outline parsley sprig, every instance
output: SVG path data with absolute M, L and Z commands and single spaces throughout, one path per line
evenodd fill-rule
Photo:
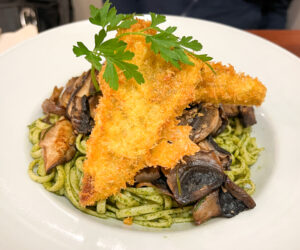
M 89 50 L 82 42 L 78 42 L 77 46 L 73 46 L 73 51 L 77 57 L 84 56 L 87 61 L 91 63 L 92 78 L 96 90 L 99 91 L 99 87 L 95 75 L 95 69 L 100 71 L 102 67 L 102 59 L 106 58 L 106 67 L 104 71 L 103 77 L 112 89 L 118 90 L 118 76 L 116 66 L 121 69 L 127 80 L 128 79 L 134 78 L 139 85 L 145 82 L 143 76 L 138 70 L 137 66 L 128 62 L 134 57 L 134 53 L 126 49 L 127 45 L 124 41 L 120 40 L 121 37 L 128 35 L 140 35 L 145 37 L 147 43 L 151 43 L 151 50 L 156 54 L 160 54 L 165 61 L 170 63 L 180 70 L 180 63 L 194 65 L 187 55 L 187 53 L 205 62 L 213 59 L 205 54 L 200 54 L 196 53 L 202 49 L 202 45 L 191 36 L 184 36 L 180 38 L 173 34 L 177 28 L 172 26 L 168 27 L 164 30 L 157 26 L 165 22 L 167 17 L 154 13 L 150 13 L 151 19 L 151 25 L 143 30 L 136 32 L 126 32 L 114 38 L 104 41 L 108 32 L 117 30 L 122 28 L 127 29 L 138 21 L 134 18 L 136 14 L 117 14 L 116 7 L 111 7 L 111 3 L 107 0 L 100 10 L 92 5 L 90 7 L 90 22 L 101 27 L 99 33 L 95 34 L 95 45 L 93 50 Z M 149 29 L 156 30 L 156 34 L 152 35 L 144 32 Z M 212 70 L 211 66 L 207 64 Z

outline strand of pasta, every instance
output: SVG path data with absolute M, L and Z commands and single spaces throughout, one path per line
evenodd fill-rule
M 173 223 L 192 222 L 191 207 L 177 208 L 178 204 L 170 197 L 160 193 L 157 189 L 149 187 L 135 188 L 127 188 L 120 193 L 109 198 L 109 199 L 97 202 L 96 206 L 87 208 L 82 207 L 79 202 L 79 194 L 82 176 L 83 176 L 83 163 L 85 159 L 86 145 L 87 138 L 82 135 L 77 135 L 76 142 L 77 154 L 72 160 L 63 166 L 61 165 L 55 167 L 51 173 L 47 175 L 45 171 L 41 148 L 39 147 L 39 143 L 43 130 L 51 127 L 60 117 L 52 116 L 49 123 L 43 121 L 45 116 L 33 122 L 29 127 L 29 138 L 32 144 L 31 155 L 34 160 L 30 163 L 28 171 L 29 175 L 33 180 L 42 184 L 49 191 L 59 195 L 65 195 L 73 205 L 80 210 L 90 215 L 102 218 L 114 218 L 120 220 L 126 220 L 143 226 L 156 227 L 170 227 Z
M 230 167 L 230 171 L 225 171 L 229 178 L 241 187 L 246 190 L 247 193 L 251 195 L 255 192 L 255 185 L 250 178 L 250 166 L 254 164 L 257 161 L 259 154 L 264 148 L 258 148 L 256 142 L 256 138 L 250 136 L 251 128 L 243 128 L 238 118 L 233 118 L 235 119 L 230 119 L 225 131 L 215 138 L 216 143 L 223 148 L 232 154 L 232 163 Z
M 158 189 L 151 187 L 143 187 L 139 188 L 129 187 L 122 191 L 118 194 L 110 197 L 106 200 L 98 201 L 96 205 L 88 208 L 82 207 L 79 202 L 79 195 L 83 171 L 83 163 L 85 159 L 87 137 L 80 134 L 76 139 L 76 147 L 78 151 L 73 159 L 69 162 L 63 165 L 57 165 L 50 174 L 46 174 L 42 157 L 42 152 L 39 143 L 43 130 L 50 128 L 60 117 L 52 115 L 48 122 L 44 122 L 45 116 L 33 122 L 29 127 L 29 139 L 33 145 L 31 151 L 31 155 L 34 160 L 29 164 L 28 173 L 31 179 L 44 185 L 45 189 L 58 195 L 63 195 L 78 209 L 87 214 L 101 218 L 113 218 L 124 221 L 127 224 L 135 223 L 143 226 L 163 228 L 168 227 L 175 223 L 193 222 L 191 205 L 179 208 L 175 200 L 170 197 L 160 193 Z M 255 162 L 261 149 L 257 149 L 255 138 L 250 138 L 250 130 L 242 128 L 238 120 L 231 120 L 224 133 L 217 137 L 216 141 L 219 145 L 233 154 L 233 160 L 231 170 L 227 172 L 228 176 L 249 193 L 253 193 L 255 189 L 254 183 L 250 180 L 250 173 L 249 166 Z

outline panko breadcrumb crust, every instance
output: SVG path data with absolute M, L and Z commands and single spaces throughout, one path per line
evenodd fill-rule
M 186 155 L 193 155 L 199 150 L 198 146 L 190 140 L 189 135 L 191 127 L 187 126 L 178 126 L 177 118 L 190 103 L 201 101 L 215 103 L 225 103 L 245 105 L 260 105 L 265 97 L 266 89 L 261 82 L 243 74 L 237 74 L 232 66 L 227 67 L 219 63 L 210 63 L 216 72 L 215 75 L 204 62 L 189 56 L 194 66 L 182 64 L 180 70 L 168 63 L 150 49 L 150 44 L 146 44 L 144 36 L 130 35 L 121 38 L 127 43 L 127 49 L 133 52 L 135 56 L 130 62 L 138 66 L 145 79 L 145 83 L 139 86 L 134 79 L 127 80 L 122 72 L 118 68 L 119 87 L 117 91 L 112 90 L 103 78 L 104 66 L 98 76 L 103 96 L 96 110 L 95 125 L 87 143 L 87 159 L 84 163 L 84 174 L 80 196 L 80 202 L 82 206 L 93 205 L 96 201 L 105 199 L 125 188 L 126 184 L 133 185 L 136 173 L 147 166 L 161 166 L 165 168 L 172 168 Z M 149 21 L 139 20 L 129 29 L 118 32 L 139 31 L 150 25 Z M 153 33 L 152 29 L 147 31 L 149 33 Z

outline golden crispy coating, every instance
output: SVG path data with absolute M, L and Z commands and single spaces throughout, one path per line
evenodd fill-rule
M 139 86 L 134 79 L 127 80 L 122 72 L 118 69 L 119 83 L 119 91 L 113 91 L 103 79 L 104 66 L 98 77 L 103 95 L 100 104 L 96 109 L 95 126 L 87 143 L 87 159 L 84 164 L 84 175 L 80 197 L 80 201 L 83 206 L 94 204 L 98 200 L 105 199 L 111 195 L 116 194 L 128 184 L 133 184 L 136 173 L 146 166 L 162 166 L 166 168 L 172 168 L 184 155 L 193 155 L 200 148 L 189 139 L 190 126 L 179 126 L 176 119 L 189 104 L 195 101 L 202 101 L 248 104 L 260 104 L 264 98 L 263 94 L 257 97 L 252 92 L 262 84 L 258 81 L 235 73 L 231 67 L 227 68 L 219 64 L 215 64 L 217 75 L 212 74 L 210 70 L 203 62 L 190 57 L 190 60 L 194 62 L 195 66 L 185 65 L 179 70 L 163 60 L 160 56 L 153 53 L 143 37 L 134 35 L 121 38 L 128 44 L 127 48 L 136 54 L 131 62 L 139 67 L 139 71 L 144 75 L 145 83 Z M 139 20 L 137 24 L 132 26 L 129 31 L 137 31 L 149 26 L 149 22 Z M 230 84 L 238 87 L 238 91 L 231 90 Z M 216 87 L 213 92 L 212 84 Z M 247 95 L 255 96 L 253 99 Z M 252 84 L 248 88 L 247 84 Z
M 185 152 L 190 152 L 192 154 L 196 153 L 200 148 L 190 140 L 189 135 L 192 127 L 188 126 L 177 126 L 178 122 L 175 118 L 171 123 L 167 125 L 166 129 L 163 130 L 161 137 L 158 143 L 154 148 L 150 150 L 150 157 L 146 161 L 147 166 L 162 166 L 165 168 L 170 168 L 174 167 L 183 156 Z
M 178 150 L 170 157 L 168 166 L 173 166 L 185 155 L 191 155 L 198 151 L 198 146 L 189 140 L 189 127 L 184 127 L 176 129 L 177 125 L 176 117 L 180 115 L 182 111 L 187 105 L 195 100 L 195 90 L 201 77 L 199 69 L 203 63 L 192 59 L 197 66 L 182 65 L 182 71 L 174 68 L 159 56 L 154 54 L 141 36 L 125 36 L 124 39 L 127 43 L 128 49 L 136 54 L 131 62 L 139 66 L 139 71 L 144 75 L 145 83 L 139 86 L 134 79 L 126 80 L 125 76 L 119 71 L 119 91 L 113 91 L 102 78 L 103 70 L 100 72 L 99 79 L 103 95 L 101 102 L 96 111 L 95 126 L 87 143 L 87 159 L 84 165 L 84 176 L 82 190 L 80 197 L 83 205 L 93 204 L 97 199 L 104 199 L 126 187 L 126 183 L 132 183 L 137 172 L 152 162 L 151 152 L 157 144 L 162 145 L 165 138 L 170 137 L 165 131 L 175 131 L 178 136 L 172 145 L 178 145 Z M 140 29 L 150 24 L 144 21 L 140 21 L 130 29 L 133 30 Z M 154 161 L 158 166 L 160 156 L 156 153 Z M 182 142 L 188 142 L 189 146 L 182 145 Z
M 266 87 L 257 79 L 252 78 L 242 73 L 241 74 L 237 74 L 232 66 L 225 66 L 220 63 L 210 63 L 216 73 L 215 75 L 208 67 L 203 67 L 201 72 L 202 76 L 202 80 L 197 89 L 196 97 L 198 101 L 209 103 L 222 103 L 226 104 L 249 105 L 260 105 L 263 101 L 266 94 Z

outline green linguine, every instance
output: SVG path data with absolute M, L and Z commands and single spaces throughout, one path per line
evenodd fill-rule
M 258 148 L 256 142 L 256 138 L 250 136 L 251 131 L 251 127 L 244 128 L 241 124 L 238 118 L 233 118 L 235 119 L 230 119 L 225 131 L 215 138 L 216 143 L 221 147 L 231 153 L 232 159 L 232 163 L 230 167 L 230 171 L 225 171 L 229 178 L 245 190 L 248 194 L 252 195 L 255 190 L 255 185 L 250 177 L 250 166 L 254 164 L 257 161 L 259 154 L 264 148 Z
M 31 154 L 33 161 L 29 164 L 28 173 L 31 179 L 43 185 L 45 189 L 58 195 L 64 196 L 78 209 L 90 215 L 105 219 L 106 218 L 114 218 L 120 220 L 131 218 L 132 222 L 143 226 L 163 228 L 169 227 L 174 223 L 193 222 L 192 213 L 192 206 L 187 206 L 179 208 L 175 200 L 168 196 L 161 193 L 158 189 L 151 187 L 143 187 L 139 188 L 129 187 L 122 191 L 118 194 L 110 197 L 106 200 L 98 201 L 96 205 L 86 208 L 81 206 L 79 202 L 79 195 L 83 171 L 83 163 L 85 159 L 87 137 L 79 134 L 76 139 L 76 144 L 77 152 L 72 160 L 63 165 L 56 166 L 50 174 L 46 174 L 44 163 L 42 156 L 42 151 L 39 145 L 43 130 L 48 129 L 55 124 L 59 117 L 55 115 L 51 115 L 48 124 L 42 120 L 46 117 L 43 117 L 33 122 L 29 127 L 29 139 L 32 144 Z M 237 184 L 244 188 L 250 195 L 255 191 L 255 186 L 250 177 L 250 171 L 249 166 L 255 163 L 261 150 L 257 148 L 255 138 L 250 137 L 250 128 L 245 129 L 241 126 L 238 119 L 231 120 L 225 131 L 215 139 L 218 144 L 232 154 L 232 162 L 231 171 L 227 172 L 228 176 Z

